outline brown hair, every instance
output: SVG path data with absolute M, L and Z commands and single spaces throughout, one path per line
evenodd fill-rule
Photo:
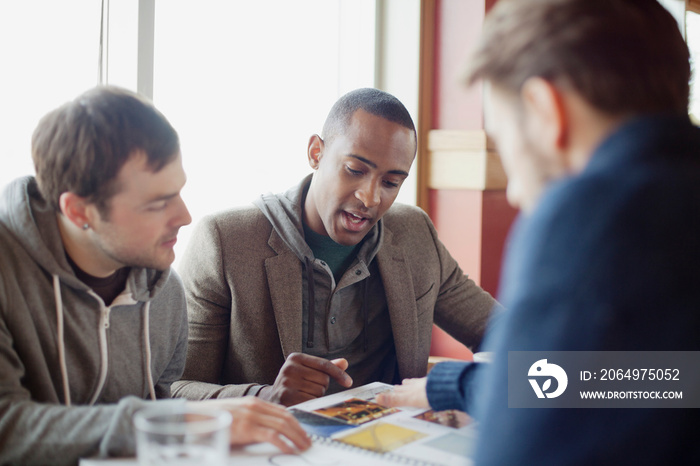
M 32 154 L 39 189 L 42 195 L 56 211 L 60 211 L 59 202 L 60 195 L 65 192 L 72 192 L 95 204 L 103 216 L 108 217 L 109 211 L 108 200 L 120 190 L 116 178 L 121 168 L 136 150 L 145 151 L 148 165 L 155 173 L 172 161 L 179 151 L 178 135 L 166 119 L 149 101 L 130 91 L 110 86 L 100 86 L 89 91 L 49 113 L 41 119 L 32 137 Z
M 674 18 L 655 0 L 499 0 L 486 19 L 481 40 L 473 55 L 466 78 L 468 85 L 482 78 L 517 94 L 528 77 L 540 77 L 556 84 L 569 86 L 596 108 L 611 115 L 650 113 L 687 113 L 689 94 L 690 69 L 689 52 Z

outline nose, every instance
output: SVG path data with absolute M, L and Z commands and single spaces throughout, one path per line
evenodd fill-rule
M 176 213 L 171 222 L 179 228 L 186 225 L 191 224 L 192 218 L 184 202 L 181 197 L 178 197 L 178 203 Z
M 355 194 L 356 198 L 362 202 L 364 206 L 368 208 L 372 208 L 378 206 L 380 202 L 380 191 L 379 180 L 369 179 L 364 183 L 356 190 Z

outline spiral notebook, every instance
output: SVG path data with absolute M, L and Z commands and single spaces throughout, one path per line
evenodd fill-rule
M 375 398 L 378 393 L 391 389 L 391 385 L 377 382 L 296 405 L 289 409 L 313 439 L 314 447 L 307 453 L 306 464 L 330 465 L 355 464 L 361 461 L 363 466 L 398 462 L 413 465 L 467 465 L 471 463 L 476 431 L 474 424 L 466 414 L 458 411 L 447 411 L 437 412 L 430 410 L 410 408 L 388 408 L 377 404 Z
M 391 388 L 391 384 L 373 383 L 367 385 L 306 402 L 289 408 L 313 439 L 313 446 L 302 453 L 284 454 L 271 443 L 260 443 L 232 449 L 229 464 L 237 466 L 258 466 L 262 465 L 285 466 L 373 466 L 400 464 L 416 466 L 433 465 L 445 466 L 470 465 L 476 432 L 475 426 L 464 413 L 453 411 L 436 412 L 429 410 L 406 408 L 389 408 L 378 405 L 375 400 L 376 394 Z M 80 466 L 132 466 L 136 464 L 136 458 L 114 459 L 81 459 Z

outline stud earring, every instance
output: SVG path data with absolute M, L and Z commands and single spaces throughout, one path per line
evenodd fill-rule
M 90 227 L 88 223 L 84 223 L 82 226 L 83 231 L 84 230 L 88 230 Z

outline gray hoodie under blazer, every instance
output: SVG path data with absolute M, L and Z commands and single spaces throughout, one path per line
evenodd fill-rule
M 263 384 L 272 384 L 285 360 L 293 352 L 308 352 L 304 314 L 306 280 L 304 255 L 313 261 L 315 273 L 323 270 L 304 241 L 301 219 L 304 194 L 311 180 L 310 176 L 284 194 L 263 196 L 254 206 L 237 208 L 207 217 L 197 225 L 179 267 L 187 295 L 190 331 L 186 369 L 182 380 L 173 384 L 173 396 L 200 399 L 256 394 Z M 359 271 L 360 278 L 374 269 L 381 279 L 382 296 L 369 296 L 371 302 L 381 301 L 388 316 L 387 332 L 391 333 L 397 379 L 426 376 L 433 322 L 475 351 L 480 345 L 492 310 L 500 307 L 492 297 L 466 276 L 438 238 L 434 226 L 426 214 L 417 207 L 394 204 L 374 228 L 378 234 L 378 250 L 368 253 L 373 264 L 351 267 L 340 280 L 341 284 Z M 317 332 L 316 341 L 322 341 L 324 332 Z M 372 380 L 355 380 L 357 385 Z M 322 313 L 315 321 L 325 320 Z
M 132 413 L 149 403 L 146 398 L 170 398 L 170 384 L 181 376 L 184 367 L 187 338 L 186 304 L 180 279 L 174 272 L 132 268 L 125 291 L 108 306 L 76 276 L 67 261 L 58 229 L 56 215 L 39 194 L 35 180 L 27 176 L 10 184 L 0 198 L 0 464 L 77 464 L 79 457 L 126 455 L 134 454 L 134 436 L 131 424 Z M 178 399 L 166 403 L 182 403 Z

